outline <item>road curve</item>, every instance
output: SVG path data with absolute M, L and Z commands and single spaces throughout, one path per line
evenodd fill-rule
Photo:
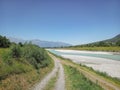
M 57 71 L 58 71 L 59 67 L 58 63 L 59 64 L 60 63 L 56 60 L 54 60 L 55 64 L 54 69 L 46 76 L 45 77 L 45 78 L 34 86 L 32 90 L 43 90 L 48 83 L 51 78 L 55 76 Z
M 65 81 L 64 74 L 64 70 L 61 63 L 60 62 L 57 58 L 50 54 L 49 53 L 50 57 L 54 60 L 55 65 L 53 70 L 46 76 L 45 77 L 45 78 L 34 86 L 31 90 L 43 90 L 46 86 L 51 78 L 55 77 L 56 74 L 59 69 L 58 75 L 58 78 L 56 83 L 55 84 L 54 90 L 65 90 Z

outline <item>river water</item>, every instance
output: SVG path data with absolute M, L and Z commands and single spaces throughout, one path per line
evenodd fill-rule
M 73 55 L 86 56 L 94 57 L 103 58 L 109 59 L 116 60 L 120 61 L 120 55 L 118 55 L 112 54 L 108 52 L 108 54 L 103 54 L 99 53 L 95 54 L 94 50 L 93 53 L 84 53 L 84 51 L 82 52 L 83 51 L 79 52 L 75 52 L 77 53 L 70 51 L 72 52 L 66 52 L 52 49 L 49 49 L 49 51 L 55 54 L 60 55 Z M 75 50 L 74 49 L 74 51 L 75 51 Z M 86 50 L 86 52 L 87 52 L 87 51 Z

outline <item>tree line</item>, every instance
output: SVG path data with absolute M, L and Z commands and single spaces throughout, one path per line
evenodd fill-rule
M 120 40 L 118 40 L 118 41 L 114 43 L 110 42 L 106 42 L 102 41 L 94 43 L 86 44 L 82 45 L 78 45 L 74 47 L 105 47 L 116 46 L 120 46 Z

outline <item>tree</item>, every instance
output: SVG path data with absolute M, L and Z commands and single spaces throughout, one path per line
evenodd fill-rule
M 23 45 L 20 41 L 18 44 L 22 47 L 23 47 Z
M 11 42 L 10 44 L 9 38 L 8 40 L 5 36 L 1 36 L 0 34 L 0 47 L 1 47 L 5 48 L 10 46 Z
M 107 46 L 107 44 L 105 42 L 101 41 L 98 43 L 98 46 Z
M 19 45 L 12 45 L 10 51 L 11 49 L 11 54 L 13 58 L 20 58 L 21 56 L 21 52 L 22 54 L 21 49 Z
M 120 46 L 120 40 L 115 43 L 117 44 L 115 45 Z

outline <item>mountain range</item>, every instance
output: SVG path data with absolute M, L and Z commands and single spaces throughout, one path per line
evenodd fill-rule
M 41 47 L 52 47 L 50 48 L 55 47 L 65 47 L 72 46 L 72 45 L 67 43 L 61 42 L 45 41 L 37 39 L 29 40 L 18 39 L 20 38 L 6 37 L 12 42 L 19 43 L 19 42 L 23 43 L 28 42 L 30 42 L 37 45 Z M 101 43 L 99 42 L 110 43 L 114 44 L 119 41 L 120 41 L 120 34 L 116 35 L 115 37 L 108 39 L 96 42 L 90 43 L 89 44 L 89 45 L 96 44 Z M 75 45 L 78 46 L 82 46 L 80 45 Z M 83 44 L 86 45 L 88 44 Z
M 19 42 L 23 43 L 27 42 L 31 42 L 33 44 L 37 45 L 41 47 L 64 47 L 71 46 L 71 44 L 66 43 L 62 42 L 58 42 L 48 41 L 39 40 L 39 39 L 28 40 L 18 39 L 20 38 L 7 37 L 11 42 L 19 43 Z

